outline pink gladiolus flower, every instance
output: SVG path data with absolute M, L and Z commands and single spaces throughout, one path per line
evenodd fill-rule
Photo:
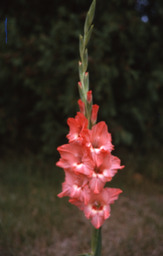
M 106 183 L 110 182 L 119 169 L 122 169 L 121 163 L 119 158 L 110 154 L 114 148 L 112 141 L 111 135 L 108 131 L 107 124 L 103 121 L 96 124 L 99 107 L 97 104 L 92 105 L 93 103 L 92 96 L 92 92 L 89 88 L 89 73 L 87 72 L 88 60 L 87 44 L 89 40 L 89 35 L 93 28 L 92 24 L 96 4 L 96 0 L 93 1 L 87 14 L 84 29 L 84 36 L 80 35 L 80 39 L 79 50 L 80 54 L 79 69 L 79 76 L 80 80 L 78 84 L 79 93 L 81 98 L 78 101 L 79 108 L 80 110 L 74 118 L 68 118 L 67 123 L 69 127 L 69 132 L 67 135 L 68 143 L 58 147 L 57 149 L 60 154 L 60 158 L 56 165 L 64 169 L 65 175 L 65 180 L 62 184 L 62 192 L 57 195 L 61 198 L 65 196 L 69 197 L 69 202 L 75 205 L 84 212 L 86 218 L 90 219 L 93 226 L 97 229 L 101 227 L 106 219 L 110 217 L 110 204 L 114 203 L 114 202 L 122 191 L 119 189 L 105 187 Z M 93 237 L 92 239 L 93 243 L 92 250 L 90 255 L 101 255 L 101 229 L 98 231 L 93 230 Z
M 65 180 L 62 184 L 62 192 L 57 195 L 60 197 L 68 196 L 71 203 L 74 204 L 84 211 L 86 217 L 90 219 L 95 228 L 99 228 L 110 215 L 110 204 L 117 199 L 119 194 L 122 192 L 120 189 L 104 188 L 106 183 L 112 180 L 112 179 L 119 169 L 121 169 L 125 166 L 121 166 L 119 158 L 111 154 L 113 147 L 111 140 L 111 135 L 108 131 L 107 125 L 103 121 L 93 125 L 91 129 L 88 129 L 88 120 L 82 112 L 78 112 L 75 118 L 68 118 L 69 132 L 67 136 L 69 143 L 61 146 L 57 148 L 61 157 L 56 165 L 64 169 L 65 173 Z M 94 121 L 97 117 L 98 105 L 92 105 L 96 107 L 93 108 L 92 121 Z M 84 103 L 80 100 L 79 106 Z
M 67 122 L 69 126 L 70 130 L 69 135 L 68 133 L 67 137 L 69 140 L 69 142 L 78 141 L 76 140 L 80 141 L 84 138 L 81 135 L 83 130 L 86 129 L 87 129 L 88 125 L 88 121 L 86 117 L 82 113 L 78 112 L 76 116 L 74 117 L 76 118 L 68 118 Z
M 58 198 L 59 196 L 60 198 L 66 196 L 73 198 L 75 198 L 79 200 L 85 202 L 83 203 L 87 203 L 88 201 L 90 190 L 88 186 L 88 179 L 86 176 L 82 175 L 76 175 L 70 171 L 66 170 L 65 171 L 65 181 L 66 182 L 62 183 L 62 192 L 58 194 Z
M 93 171 L 90 179 L 90 183 L 89 184 L 92 191 L 96 194 L 100 193 L 104 186 L 106 182 L 107 182 L 111 181 L 113 177 L 117 172 L 118 169 L 121 169 L 125 166 L 122 166 L 121 167 L 119 158 L 116 157 L 112 155 L 111 154 L 110 152 L 102 150 L 99 154 L 95 155 L 94 162 L 93 160 L 94 166 L 92 167 Z
M 87 146 L 91 148 L 92 153 L 98 153 L 102 150 L 105 150 L 111 152 L 113 149 L 114 148 L 111 142 L 111 135 L 108 131 L 107 126 L 105 122 L 102 121 L 93 126 L 91 130 L 86 134 Z
M 118 199 L 119 194 L 123 192 L 119 189 L 111 188 L 104 188 L 101 192 L 100 194 L 93 194 L 91 195 L 87 204 L 85 204 L 81 201 L 77 199 L 70 199 L 69 202 L 77 206 L 80 210 L 84 211 L 86 218 L 91 219 L 91 222 L 96 229 L 100 228 L 106 219 L 110 217 L 110 204 L 114 203 L 115 200 Z
M 57 149 L 59 152 L 61 156 L 60 160 L 56 163 L 56 165 L 64 169 L 69 169 L 75 173 L 78 174 L 83 174 L 89 176 L 91 175 L 92 171 L 91 166 L 92 168 L 92 160 L 89 153 L 88 149 L 81 145 L 77 143 L 73 143 L 69 144 L 66 144 L 59 147 Z

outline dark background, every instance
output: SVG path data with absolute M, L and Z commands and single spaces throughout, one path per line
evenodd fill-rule
M 55 156 L 57 146 L 65 142 L 65 135 L 68 131 L 66 124 L 66 119 L 74 115 L 78 109 L 77 105 L 78 93 L 77 87 L 78 77 L 78 62 L 79 58 L 78 47 L 78 36 L 83 33 L 85 16 L 91 2 L 87 0 L 75 0 L 63 1 L 59 0 L 37 1 L 17 0 L 13 1 L 2 1 L 0 7 L 0 132 L 0 154 L 10 151 L 21 153 L 32 152 L 49 156 Z M 135 150 L 141 154 L 154 150 L 160 152 L 160 148 L 163 141 L 163 121 L 162 117 L 163 111 L 163 101 L 161 97 L 163 90 L 163 53 L 162 49 L 163 43 L 163 1 L 159 0 L 152 1 L 134 0 L 97 1 L 96 13 L 94 22 L 95 28 L 89 46 L 89 58 L 90 88 L 93 92 L 94 103 L 100 104 L 99 119 L 107 122 L 109 129 L 113 136 L 113 144 L 128 148 L 131 151 Z M 8 41 L 5 45 L 5 28 L 4 23 L 6 16 L 8 21 Z

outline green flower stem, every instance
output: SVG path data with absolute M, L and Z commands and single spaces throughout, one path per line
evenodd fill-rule
M 87 93 L 89 90 L 89 73 L 87 72 L 88 64 L 88 53 L 87 46 L 91 36 L 93 28 L 92 22 L 94 17 L 96 4 L 96 0 L 93 0 L 93 1 L 86 16 L 86 18 L 84 26 L 84 36 L 80 35 L 79 40 L 79 51 L 80 55 L 79 68 L 79 72 L 80 84 L 78 88 L 79 88 L 79 92 L 81 100 L 84 102 L 85 106 L 85 115 L 88 120 L 89 124 L 89 128 L 91 126 L 90 117 L 91 119 L 92 102 L 90 103 L 87 102 Z
M 92 256 L 101 256 L 102 241 L 101 232 L 101 226 L 99 229 L 95 229 L 93 226 L 92 235 L 92 239 L 91 243 L 92 251 Z

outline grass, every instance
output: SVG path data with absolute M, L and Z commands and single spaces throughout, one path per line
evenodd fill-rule
M 90 248 L 91 226 L 89 222 L 78 209 L 67 202 L 67 198 L 59 199 L 56 195 L 61 191 L 61 183 L 64 179 L 63 172 L 54 166 L 53 162 L 44 162 L 33 157 L 28 157 L 19 159 L 18 157 L 12 158 L 8 157 L 0 161 L 0 256 L 74 256 L 85 251 L 89 252 Z M 163 191 L 161 183 L 152 182 L 137 171 L 138 166 L 133 164 L 135 156 L 127 153 L 126 170 L 120 171 L 111 184 L 111 186 L 120 187 L 124 192 L 112 207 L 111 218 L 105 222 L 102 230 L 103 240 L 103 256 L 143 256 L 147 255 L 154 256 L 163 256 L 163 247 L 162 243 L 163 239 Z M 126 153 L 122 154 L 123 159 Z M 161 168 L 161 164 L 157 166 Z

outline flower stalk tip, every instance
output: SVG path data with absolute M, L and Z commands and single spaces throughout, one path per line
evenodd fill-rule
M 86 18 L 84 26 L 84 33 L 83 37 L 81 34 L 79 37 L 79 51 L 80 55 L 79 68 L 79 75 L 80 81 L 82 85 L 82 88 L 79 89 L 79 93 L 83 102 L 86 104 L 86 109 L 87 107 L 87 93 L 89 90 L 89 76 L 87 71 L 88 65 L 88 54 L 87 45 L 90 39 L 93 29 L 93 24 L 92 24 L 95 12 L 96 0 L 93 0 L 93 1 L 86 16 Z M 88 112 L 87 110 L 86 113 Z M 82 93 L 81 91 L 82 89 Z

